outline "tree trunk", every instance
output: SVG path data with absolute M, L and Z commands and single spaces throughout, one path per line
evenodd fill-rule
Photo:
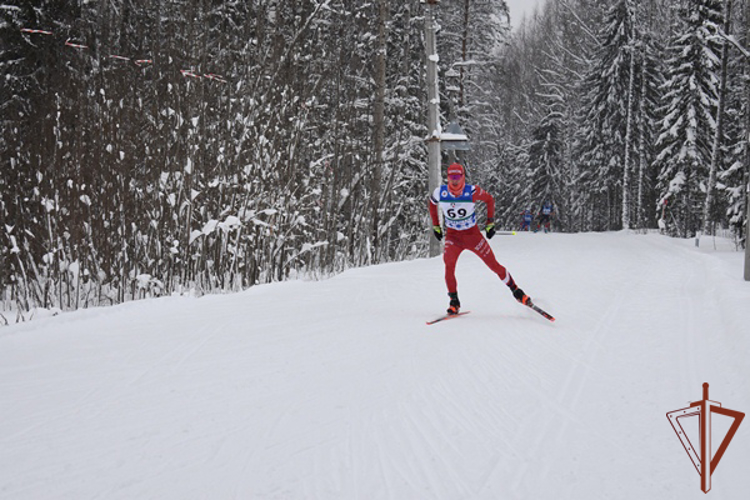
M 635 38 L 635 21 L 633 13 L 633 7 L 628 1 L 628 15 L 630 23 L 630 41 L 629 45 L 630 59 L 627 105 L 626 132 L 623 172 L 622 214 L 622 229 L 630 229 L 630 214 L 631 210 L 630 189 L 630 166 L 633 113 L 633 102 L 635 99 L 635 61 L 636 57 Z
M 703 234 L 712 234 L 712 208 L 714 201 L 714 192 L 716 188 L 716 182 L 723 132 L 723 117 L 726 98 L 727 74 L 727 70 L 729 54 L 729 45 L 725 40 L 723 43 L 721 62 L 721 68 L 720 85 L 717 110 L 716 127 L 713 141 L 708 183 L 703 212 Z M 730 33 L 731 19 L 732 0 L 726 0 L 725 4 L 724 21 L 724 33 Z
M 646 155 L 646 124 L 647 120 L 646 113 L 646 94 L 647 90 L 646 79 L 646 62 L 644 56 L 641 62 L 642 66 L 641 71 L 641 88 L 639 106 L 640 125 L 639 130 L 638 159 L 639 163 L 636 208 L 636 227 L 644 230 L 647 226 L 645 218 L 643 203 L 645 175 L 647 166 Z
M 744 281 L 750 281 L 750 245 L 748 239 L 750 232 L 750 137 L 745 141 L 745 181 L 744 185 L 746 217 L 745 222 L 744 244 L 745 248 Z M 750 61 L 746 57 L 745 64 L 745 135 L 747 137 L 750 132 Z M 750 50 L 750 1 L 745 1 L 745 50 Z
M 379 215 L 385 135 L 385 102 L 386 80 L 386 61 L 387 45 L 386 26 L 389 9 L 389 0 L 378 0 L 378 45 L 376 57 L 376 91 L 373 120 L 374 130 L 374 167 L 371 182 L 371 193 L 370 201 L 372 209 L 371 217 L 373 245 L 372 256 L 374 263 L 379 262 L 380 250 L 379 231 L 380 219 Z

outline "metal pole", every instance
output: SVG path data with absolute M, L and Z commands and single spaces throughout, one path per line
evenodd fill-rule
M 711 403 L 709 400 L 708 391 L 709 383 L 703 383 L 703 400 L 700 405 L 701 409 L 700 418 L 700 424 L 701 430 L 700 435 L 701 457 L 701 488 L 704 493 L 708 493 L 711 488 L 711 464 L 712 458 L 711 435 Z
M 428 136 L 426 140 L 428 148 L 429 192 L 432 193 L 440 184 L 441 177 L 440 164 L 440 139 L 439 104 L 438 77 L 436 39 L 434 18 L 435 10 L 438 0 L 427 0 L 427 11 L 425 17 L 425 28 L 428 99 Z M 430 234 L 430 257 L 441 255 L 441 244 Z
M 750 281 L 750 183 L 750 166 L 747 164 L 750 159 L 747 158 L 750 150 L 750 135 L 747 138 L 748 143 L 746 146 L 747 149 L 745 153 L 746 171 L 745 201 L 746 205 L 745 246 L 744 281 Z M 750 34 L 750 18 L 746 17 L 750 14 L 750 2 L 746 2 L 745 5 L 745 43 L 748 44 L 748 37 Z M 746 48 L 736 44 L 745 58 L 745 74 L 750 73 L 750 56 Z M 745 88 L 745 97 L 746 103 L 750 103 L 750 84 L 746 79 Z M 745 109 L 745 120 L 746 126 L 750 125 L 750 110 Z M 750 133 L 747 129 L 745 133 Z
M 744 274 L 744 281 L 750 281 L 750 211 L 750 175 L 748 175 L 748 184 L 746 187 L 746 202 L 747 208 L 745 230 L 745 251 Z

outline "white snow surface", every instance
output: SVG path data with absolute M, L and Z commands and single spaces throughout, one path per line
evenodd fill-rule
M 742 280 L 743 255 L 725 241 L 704 239 L 699 249 L 690 241 L 621 232 L 601 234 L 525 234 L 495 237 L 491 242 L 497 257 L 536 302 L 559 318 L 552 324 L 514 301 L 504 285 L 472 253 L 464 253 L 458 263 L 459 292 L 466 316 L 426 327 L 425 321 L 441 314 L 447 305 L 441 258 L 359 268 L 320 282 L 300 281 L 258 286 L 239 294 L 198 298 L 170 297 L 64 314 L 0 329 L 0 498 L 7 499 L 663 499 L 746 499 L 750 490 L 750 423 L 746 418 L 713 475 L 710 495 L 700 492 L 700 478 L 665 415 L 702 398 L 702 383 L 710 383 L 710 398 L 731 409 L 750 413 L 750 284 Z M 714 427 L 715 448 L 721 438 Z

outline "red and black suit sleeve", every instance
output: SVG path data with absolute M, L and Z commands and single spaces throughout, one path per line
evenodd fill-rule
M 494 221 L 495 203 L 494 199 L 489 193 L 485 191 L 479 186 L 475 186 L 475 188 L 472 197 L 472 201 L 476 202 L 478 201 L 482 201 L 486 204 L 487 210 L 487 219 L 488 223 Z
M 438 200 L 435 199 L 433 194 L 431 194 L 429 200 L 429 210 L 433 226 L 439 226 L 440 224 L 438 213 Z

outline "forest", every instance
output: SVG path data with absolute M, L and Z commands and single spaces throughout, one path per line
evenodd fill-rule
M 545 200 L 555 203 L 554 231 L 571 232 L 657 229 L 679 238 L 724 231 L 743 245 L 750 156 L 750 0 L 546 0 L 536 14 L 512 25 L 505 0 L 441 0 L 431 7 L 420 0 L 3 0 L 0 14 L 0 309 L 19 313 L 36 308 L 70 310 L 162 295 L 220 293 L 296 277 L 319 278 L 353 267 L 427 256 L 429 245 L 425 20 L 431 14 L 436 21 L 441 123 L 457 122 L 470 138 L 471 150 L 444 154 L 443 167 L 456 158 L 467 166 L 469 182 L 481 185 L 495 197 L 497 227 L 516 229 L 523 209 L 537 210 Z

